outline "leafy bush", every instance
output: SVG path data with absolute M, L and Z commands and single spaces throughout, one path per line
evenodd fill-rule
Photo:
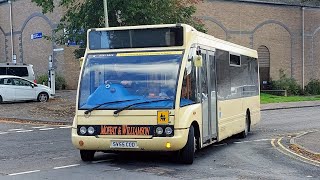
M 57 74 L 56 75 L 55 88 L 59 90 L 65 89 L 66 87 L 66 82 L 64 77 Z
M 298 95 L 302 94 L 302 90 L 300 85 L 296 82 L 296 80 L 292 78 L 288 78 L 284 73 L 283 70 L 280 70 L 280 78 L 279 80 L 271 81 L 271 88 L 274 90 L 286 90 L 288 95 Z
M 36 78 L 38 84 L 43 84 L 48 85 L 48 75 L 44 74 L 45 75 L 41 75 Z
M 317 79 L 311 79 L 311 80 L 305 87 L 305 93 L 311 95 L 320 95 L 320 81 Z
M 56 73 L 55 82 L 55 89 L 57 90 L 61 90 L 66 88 L 66 82 L 64 77 L 57 74 Z M 48 87 L 48 75 L 46 74 L 44 74 L 39 76 L 35 79 L 37 79 L 37 83 L 39 84 L 43 84 L 43 81 Z

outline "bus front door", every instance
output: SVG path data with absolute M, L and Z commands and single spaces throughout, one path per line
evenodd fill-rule
M 202 139 L 204 144 L 211 142 L 212 140 L 217 138 L 217 120 L 216 111 L 217 113 L 216 107 L 217 103 L 216 98 L 216 84 L 215 63 L 214 52 L 212 51 L 201 50 L 202 54 L 203 61 L 202 66 L 199 70 L 198 73 L 198 83 L 199 81 L 198 88 L 199 86 L 198 93 L 199 91 L 201 96 L 202 112 L 202 119 L 203 123 L 202 130 Z

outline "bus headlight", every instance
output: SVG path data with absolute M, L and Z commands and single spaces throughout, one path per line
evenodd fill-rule
M 162 135 L 163 133 L 163 128 L 162 127 L 158 127 L 156 128 L 156 132 L 158 135 Z
M 88 134 L 92 135 L 95 131 L 95 130 L 91 125 L 88 129 Z
M 166 127 L 165 130 L 165 134 L 167 135 L 171 135 L 173 131 L 171 127 Z
M 87 131 L 86 127 L 82 126 L 80 129 L 80 134 L 85 135 Z

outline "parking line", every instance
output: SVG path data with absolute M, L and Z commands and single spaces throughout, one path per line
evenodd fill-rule
M 23 130 L 21 131 L 15 131 L 18 133 L 31 132 L 35 130 Z
M 62 126 L 58 128 L 62 129 L 67 129 L 73 127 L 71 126 Z
M 44 128 L 42 129 L 38 129 L 41 131 L 52 130 L 56 128 Z
M 256 139 L 258 140 L 245 141 L 241 141 L 233 142 L 237 144 L 252 142 L 256 142 L 267 141 L 273 140 L 271 139 Z
M 75 164 L 71 165 L 64 166 L 56 167 L 52 168 L 54 169 L 57 170 L 55 169 L 60 169 L 72 167 L 78 166 L 81 164 Z
M 0 132 L 0 135 L 4 134 L 8 134 L 10 132 Z
M 25 129 L 10 129 L 8 130 L 9 132 L 14 131 L 21 131 Z
M 31 127 L 35 129 L 48 128 L 46 126 L 43 126 L 39 127 Z
M 17 175 L 28 174 L 38 172 L 41 170 L 35 170 L 33 171 L 20 172 L 18 173 L 8 174 L 8 176 L 13 176 Z

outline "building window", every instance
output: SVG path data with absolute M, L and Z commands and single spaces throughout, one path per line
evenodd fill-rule
M 260 46 L 258 49 L 258 58 L 259 64 L 260 80 L 260 84 L 261 90 L 265 90 L 270 89 L 270 53 L 269 49 L 265 46 Z

